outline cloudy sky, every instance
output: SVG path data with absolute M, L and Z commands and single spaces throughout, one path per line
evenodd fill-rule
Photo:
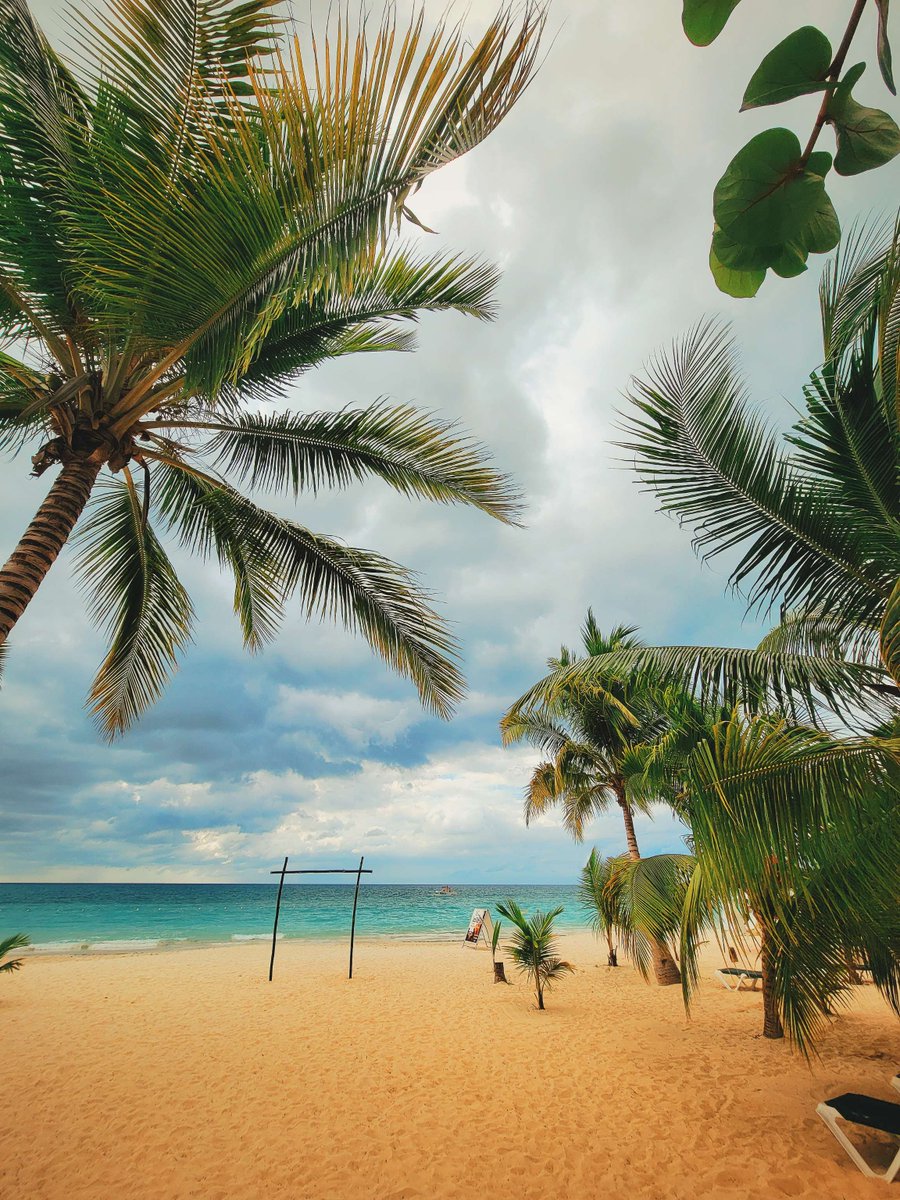
M 783 424 L 817 355 L 817 266 L 793 282 L 768 281 L 756 301 L 732 302 L 717 292 L 706 269 L 712 186 L 731 156 L 757 130 L 783 121 L 805 136 L 814 118 L 815 97 L 774 112 L 738 115 L 742 89 L 762 55 L 791 29 L 774 0 L 741 5 L 718 43 L 700 52 L 682 38 L 677 0 L 551 0 L 546 63 L 524 99 L 487 143 L 426 183 L 415 210 L 438 234 L 430 243 L 485 255 L 503 266 L 499 320 L 489 326 L 446 314 L 423 320 L 417 353 L 330 364 L 304 379 L 290 398 L 294 409 L 332 409 L 385 396 L 459 419 L 515 477 L 527 497 L 526 529 L 508 530 L 473 512 L 406 502 L 377 483 L 300 503 L 297 515 L 313 528 L 386 553 L 420 572 L 464 646 L 469 695 L 450 724 L 423 714 L 411 685 L 390 675 L 358 639 L 291 614 L 277 643 L 253 659 L 244 654 L 230 607 L 230 584 L 210 566 L 177 560 L 198 612 L 196 640 L 166 698 L 112 748 L 100 741 L 82 705 L 102 649 L 63 555 L 14 633 L 0 703 L 4 768 L 0 780 L 0 876 L 7 880 L 263 881 L 285 853 L 309 865 L 345 865 L 364 852 L 378 882 L 569 882 L 586 857 L 549 819 L 524 829 L 520 796 L 536 754 L 500 746 L 496 724 L 505 707 L 540 676 L 562 642 L 574 645 L 588 604 L 603 626 L 636 623 L 647 641 L 753 645 L 760 632 L 723 588 L 727 565 L 701 568 L 684 533 L 639 490 L 611 443 L 630 376 L 705 313 L 732 321 L 755 399 Z M 12 548 L 46 490 L 49 479 L 31 480 L 26 456 L 2 466 L 0 554 Z M 898 168 L 895 164 L 868 178 L 835 182 L 831 190 L 843 221 L 896 204 Z M 838 0 L 792 5 L 792 21 L 818 20 L 837 43 L 848 6 Z M 679 847 L 681 831 L 661 812 L 637 829 L 645 852 Z M 590 839 L 606 853 L 623 849 L 620 823 L 613 814 L 594 823 Z M 59 4 L 34 0 L 36 14 L 54 34 L 62 27 Z M 490 0 L 472 0 L 466 19 L 474 32 L 493 14 Z M 871 69 L 859 96 L 879 107 L 889 99 Z M 864 24 L 859 41 L 868 54 L 875 32 Z M 445 5 L 425 0 L 426 13 L 438 18 Z M 314 22 L 328 6 L 312 0 Z

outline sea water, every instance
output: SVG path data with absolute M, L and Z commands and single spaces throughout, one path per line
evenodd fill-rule
M 0 940 L 18 931 L 29 935 L 36 952 L 114 952 L 271 938 L 278 882 L 270 884 L 138 884 L 30 883 L 0 884 Z M 496 904 L 512 897 L 527 913 L 564 906 L 557 924 L 561 930 L 587 927 L 589 914 L 579 903 L 575 886 L 531 885 L 454 885 L 453 894 L 439 894 L 439 885 L 368 884 L 364 877 L 359 893 L 356 935 L 427 940 L 462 938 L 474 907 L 488 908 L 496 921 Z M 348 884 L 284 884 L 279 923 L 280 938 L 343 938 L 349 934 L 355 881 Z

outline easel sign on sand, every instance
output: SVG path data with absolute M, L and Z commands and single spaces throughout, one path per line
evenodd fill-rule
M 476 949 L 483 938 L 486 948 L 491 948 L 492 922 L 488 909 L 475 908 L 472 913 L 467 931 L 464 938 L 464 945 L 471 946 Z

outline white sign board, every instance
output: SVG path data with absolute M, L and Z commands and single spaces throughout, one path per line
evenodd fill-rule
M 477 948 L 482 939 L 487 948 L 491 948 L 491 939 L 493 927 L 488 909 L 477 908 L 473 910 L 463 944 Z

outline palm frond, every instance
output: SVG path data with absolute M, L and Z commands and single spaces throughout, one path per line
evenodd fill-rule
M 762 653 L 778 655 L 787 654 L 856 662 L 880 669 L 878 649 L 878 629 L 875 625 L 867 627 L 846 618 L 839 612 L 809 612 L 805 610 L 795 610 L 783 613 L 781 621 L 766 634 L 757 647 Z
M 284 584 L 280 575 L 278 560 L 267 540 L 247 522 L 240 518 L 236 520 L 228 506 L 221 503 L 222 482 L 192 469 L 180 460 L 161 457 L 154 471 L 156 504 L 168 528 L 176 530 L 182 542 L 205 559 L 214 553 L 220 565 L 229 568 L 235 578 L 234 610 L 240 622 L 246 648 L 256 652 L 277 635 L 283 615 L 284 603 Z
M 13 313 L 18 330 L 41 338 L 63 366 L 70 360 L 60 333 L 75 328 L 75 315 L 65 274 L 70 249 L 63 219 L 69 201 L 68 184 L 71 165 L 87 121 L 88 103 L 84 93 L 36 25 L 24 0 L 5 0 L 0 9 L 0 179 L 0 288 L 8 314 Z
M 863 344 L 852 356 L 846 370 L 838 374 L 827 368 L 812 377 L 805 390 L 806 411 L 786 440 L 797 449 L 793 460 L 815 480 L 817 490 L 827 496 L 829 504 L 858 529 L 865 529 L 873 541 L 880 532 L 885 544 L 883 558 L 900 564 L 900 525 L 895 515 L 900 507 L 900 488 L 897 476 L 897 445 L 893 413 L 877 400 L 874 354 L 875 323 L 874 316 Z
M 45 432 L 47 428 L 46 408 L 53 398 L 47 377 L 10 354 L 0 351 L 0 450 L 15 453 L 34 436 Z
M 20 969 L 22 965 L 23 959 L 12 959 L 3 961 L 9 953 L 17 949 L 27 947 L 30 943 L 30 939 L 26 934 L 19 933 L 0 940 L 0 972 L 12 973 Z
M 570 735 L 560 722 L 549 713 L 541 710 L 533 710 L 513 717 L 505 716 L 501 722 L 501 733 L 503 745 L 512 745 L 527 741 L 541 752 L 556 755 L 569 739 Z
M 91 501 L 75 543 L 78 550 L 77 570 L 82 583 L 91 596 L 91 612 L 99 614 L 111 637 L 110 649 L 96 676 L 88 701 L 103 734 L 110 739 L 122 734 L 161 693 L 191 635 L 192 611 L 190 600 L 147 519 L 130 475 L 123 481 L 112 478 L 99 481 L 96 498 Z
M 391 406 L 382 402 L 361 410 L 343 410 L 337 413 L 246 415 L 232 423 L 220 422 L 210 450 L 220 471 L 246 481 L 251 488 L 317 492 L 321 487 L 341 488 L 375 474 L 403 495 L 420 497 L 444 503 L 466 503 L 510 524 L 516 523 L 520 500 L 508 477 L 490 467 L 485 449 L 456 433 L 454 425 L 434 419 L 406 405 Z
M 271 398 L 301 373 L 332 358 L 360 352 L 409 351 L 415 347 L 414 333 L 398 322 L 416 323 L 419 312 L 454 311 L 488 321 L 494 317 L 492 297 L 499 276 L 497 270 L 481 260 L 443 254 L 425 257 L 402 245 L 396 250 L 373 253 L 370 249 L 349 262 L 338 261 L 311 279 L 301 278 L 291 296 L 278 298 L 262 312 L 252 337 L 234 342 L 232 366 L 224 370 L 225 386 L 244 396 Z M 207 355 L 199 348 L 186 357 L 186 381 L 190 390 L 215 392 L 218 376 L 210 374 Z
M 249 540 L 267 555 L 271 571 L 269 585 L 284 597 L 296 595 L 307 618 L 336 620 L 364 636 L 373 650 L 390 666 L 413 681 L 425 706 L 446 718 L 464 693 L 464 682 L 455 663 L 457 647 L 445 624 L 430 606 L 429 599 L 405 568 L 375 553 L 342 544 L 256 506 L 224 482 L 188 466 L 172 462 L 169 467 L 189 472 L 209 489 L 202 503 L 216 511 L 216 520 L 232 527 L 241 543 Z M 177 510 L 174 500 L 167 513 L 188 540 L 209 538 L 207 519 L 191 522 L 191 513 Z
M 730 707 L 739 703 L 755 709 L 785 711 L 799 719 L 819 719 L 831 712 L 850 719 L 860 710 L 878 716 L 884 708 L 884 687 L 892 682 L 880 667 L 807 655 L 723 647 L 665 646 L 625 649 L 581 660 L 545 676 L 518 700 L 514 709 L 526 711 L 544 704 L 553 705 L 572 688 L 601 687 L 611 678 L 633 680 L 634 686 L 669 686 L 701 701 L 711 708 Z
M 886 255 L 890 254 L 894 231 L 890 224 L 880 220 L 858 222 L 845 232 L 835 253 L 824 267 L 819 287 L 820 308 L 825 361 L 838 364 L 855 344 L 871 317 L 873 306 L 877 308 L 882 288 Z
M 619 930 L 625 952 L 634 963 L 645 980 L 650 978 L 654 944 L 667 945 L 679 937 L 685 895 L 695 864 L 694 856 L 682 854 L 661 854 L 634 860 L 624 855 L 612 862 L 610 887 L 614 892 Z
M 119 131 L 95 146 L 92 170 L 102 187 L 83 179 L 87 206 L 78 241 L 83 285 L 128 331 L 174 348 L 159 370 L 193 349 L 209 363 L 210 392 L 232 372 L 235 343 L 243 343 L 252 362 L 255 343 L 266 339 L 272 320 L 291 305 L 299 287 L 312 291 L 320 277 L 386 239 L 393 219 L 404 213 L 409 193 L 432 171 L 467 152 L 495 128 L 523 92 L 533 74 L 544 18 L 540 9 L 529 3 L 520 15 L 505 7 L 470 51 L 463 51 L 463 31 L 442 26 L 426 39 L 420 11 L 403 32 L 389 7 L 373 41 L 340 17 L 324 43 L 314 40 L 308 57 L 298 47 L 264 74 L 251 69 L 253 108 L 228 97 L 227 118 L 203 121 L 192 153 L 189 183 L 173 188 L 166 169 L 130 152 Z M 146 246 L 157 248 L 148 268 Z
M 853 611 L 861 622 L 874 618 L 886 599 L 890 566 L 876 552 L 883 550 L 882 539 L 868 526 L 859 522 L 849 528 L 842 512 L 777 447 L 773 434 L 748 410 L 743 388 L 737 381 L 731 345 L 724 331 L 709 324 L 700 326 L 676 347 L 671 357 L 660 361 L 648 381 L 637 380 L 632 398 L 639 415 L 628 416 L 625 427 L 631 439 L 622 445 L 633 453 L 635 466 L 644 483 L 658 495 L 663 510 L 674 511 L 695 529 L 694 546 L 704 559 L 746 546 L 729 579 L 736 589 L 746 587 L 749 606 L 770 606 L 778 595 L 786 607 L 828 608 L 839 604 L 844 611 Z
M 802 895 L 807 885 L 809 861 L 814 861 L 815 831 L 827 829 L 831 835 L 852 838 L 888 794 L 896 798 L 900 749 L 899 739 L 839 739 L 771 717 L 747 717 L 737 712 L 715 726 L 689 757 L 686 786 L 693 839 L 712 885 L 722 894 L 751 886 L 749 881 L 765 879 L 775 863 L 783 890 Z
M 86 73 L 98 90 L 115 95 L 128 120 L 132 136 L 141 135 L 144 152 L 155 157 L 170 179 L 183 169 L 199 133 L 198 124 L 232 99 L 253 94 L 251 65 L 262 66 L 275 51 L 283 21 L 275 15 L 276 0 L 109 0 L 102 21 L 88 21 L 82 37 L 81 57 Z

